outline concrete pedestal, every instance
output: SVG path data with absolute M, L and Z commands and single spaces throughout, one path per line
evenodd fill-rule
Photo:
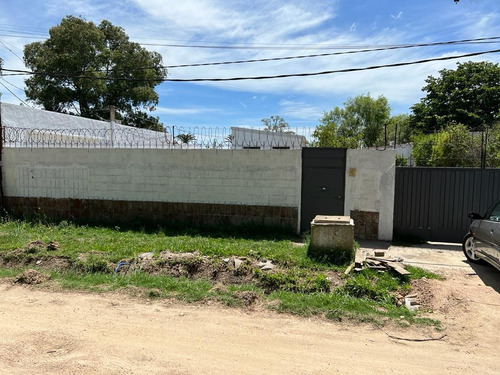
M 334 252 L 346 252 L 350 254 L 354 254 L 354 221 L 348 216 L 333 216 L 317 215 L 311 223 L 311 228 L 310 247 L 316 254 L 321 253 L 325 255 L 330 255 Z

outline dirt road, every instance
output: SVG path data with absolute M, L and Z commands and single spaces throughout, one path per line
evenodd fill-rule
M 147 301 L 117 294 L 96 295 L 84 293 L 53 291 L 26 286 L 14 285 L 6 281 L 0 282 L 0 374 L 289 374 L 500 374 L 500 291 L 486 284 L 477 272 L 469 269 L 459 269 L 448 273 L 448 279 L 443 282 L 428 280 L 430 287 L 429 304 L 435 309 L 430 317 L 442 319 L 444 326 L 443 333 L 427 329 L 386 327 L 382 330 L 369 325 L 346 323 L 334 323 L 317 319 L 306 319 L 274 314 L 264 310 L 246 311 L 206 305 L 184 305 L 167 301 Z M 442 340 L 419 342 L 392 339 L 386 334 L 412 339 L 445 336 Z

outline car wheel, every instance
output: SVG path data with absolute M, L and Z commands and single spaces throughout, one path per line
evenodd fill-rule
M 462 245 L 463 251 L 468 261 L 474 263 L 481 263 L 481 259 L 477 258 L 474 254 L 474 240 L 473 235 L 469 233 L 464 237 Z

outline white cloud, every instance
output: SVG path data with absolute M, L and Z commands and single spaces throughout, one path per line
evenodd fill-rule
M 400 20 L 402 18 L 403 12 L 401 11 L 396 15 L 391 15 L 391 19 L 392 18 L 396 20 Z
M 95 18 L 102 18 L 104 14 L 108 17 L 113 11 L 117 11 L 121 8 L 115 8 L 112 4 L 94 1 L 68 0 L 63 1 L 57 0 L 45 0 L 43 9 L 46 16 L 53 17 L 63 17 L 67 15 L 81 16 L 89 20 L 93 20 Z
M 280 101 L 281 112 L 285 119 L 290 118 L 305 120 L 313 120 L 315 121 L 321 117 L 324 111 L 323 109 L 315 105 L 302 101 L 286 100 L 285 99 Z
M 196 114 L 211 113 L 218 112 L 218 109 L 214 108 L 193 107 L 191 108 L 171 108 L 161 106 L 163 107 L 157 107 L 153 114 L 158 115 L 191 115 Z
M 316 27 L 334 15 L 331 6 L 317 4 L 315 12 L 298 0 L 285 2 L 274 0 L 255 0 L 251 4 L 241 1 L 230 2 L 213 0 L 135 0 L 137 6 L 152 17 L 156 23 L 175 34 L 181 33 L 190 39 L 221 40 L 225 38 L 231 38 L 235 41 L 253 41 L 256 37 L 262 42 L 275 40 L 277 37 L 300 32 L 312 27 Z

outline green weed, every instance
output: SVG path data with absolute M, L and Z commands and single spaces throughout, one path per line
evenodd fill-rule
M 354 319 L 378 324 L 383 317 L 388 318 L 412 323 L 437 325 L 432 321 L 421 320 L 406 309 L 395 306 L 393 295 L 398 292 L 408 290 L 411 278 L 439 278 L 435 274 L 412 267 L 407 267 L 412 273 L 410 277 L 401 277 L 388 272 L 380 274 L 369 269 L 343 278 L 343 284 L 331 291 L 331 283 L 324 272 L 343 271 L 344 267 L 333 263 L 349 262 L 350 258 L 341 259 L 311 257 L 306 246 L 297 243 L 298 239 L 289 235 L 269 233 L 240 233 L 216 227 L 211 233 L 205 229 L 173 227 L 168 228 L 150 227 L 135 228 L 82 225 L 66 221 L 51 224 L 44 219 L 21 221 L 4 218 L 0 223 L 0 264 L 13 263 L 16 270 L 0 267 L 0 277 L 11 277 L 18 274 L 25 265 L 36 266 L 37 260 L 43 260 L 42 265 L 48 264 L 51 257 L 65 258 L 73 267 L 59 272 L 44 267 L 53 280 L 65 288 L 88 290 L 97 292 L 121 290 L 140 294 L 148 298 L 174 298 L 189 302 L 211 299 L 229 306 L 241 306 L 248 302 L 244 298 L 254 294 L 278 311 L 302 315 L 321 315 L 332 320 Z M 210 281 L 149 274 L 145 272 L 132 270 L 125 274 L 113 275 L 113 267 L 124 259 L 136 259 L 139 254 L 153 251 L 156 261 L 165 264 L 171 260 L 158 258 L 158 254 L 165 250 L 175 253 L 188 252 L 197 252 L 202 256 L 209 256 L 215 264 L 224 258 L 234 256 L 247 257 L 249 263 L 245 263 L 233 274 L 244 276 L 254 274 L 253 284 L 232 285 L 216 288 Z M 37 250 L 30 254 L 23 250 L 33 240 L 40 240 L 47 244 L 51 241 L 57 241 L 61 246 L 53 251 Z M 277 271 L 265 272 L 254 269 L 250 262 L 257 259 L 268 259 L 278 266 Z M 176 258 L 185 268 L 195 270 L 200 265 L 201 257 Z

